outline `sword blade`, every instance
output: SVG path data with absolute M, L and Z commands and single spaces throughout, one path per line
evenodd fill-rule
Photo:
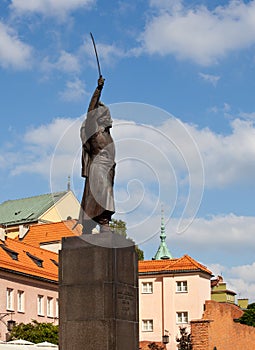
M 97 51 L 95 41 L 92 33 L 90 31 L 90 34 L 92 41 L 96 57 L 98 69 L 99 77 L 100 77 L 102 76 L 101 71 L 99 60 Z

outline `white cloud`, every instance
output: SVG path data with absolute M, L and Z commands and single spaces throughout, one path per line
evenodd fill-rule
M 62 70 L 66 72 L 78 72 L 80 69 L 80 65 L 77 58 L 73 55 L 65 51 L 61 51 L 61 53 L 58 61 L 57 64 L 59 70 Z
M 255 232 L 255 217 L 239 216 L 232 214 L 213 216 L 209 218 L 195 218 L 193 221 L 191 226 L 181 235 L 176 234 L 171 237 L 171 241 L 179 244 L 181 242 L 192 249 L 199 250 L 205 246 L 208 252 L 218 252 L 215 255 L 216 261 L 219 256 L 225 252 L 225 255 L 250 249 L 251 250 L 255 243 L 254 230 Z M 171 222 L 171 231 L 177 232 L 178 219 L 173 219 Z
M 114 120 L 114 126 L 112 131 L 116 147 L 116 158 L 117 164 L 115 184 L 117 207 L 117 214 L 122 214 L 124 221 L 127 214 L 130 226 L 130 235 L 137 237 L 138 242 L 146 240 L 155 234 L 158 229 L 158 222 L 153 219 L 160 208 L 160 201 L 167 203 L 169 215 L 173 212 L 178 213 L 179 220 L 172 223 L 175 232 L 184 233 L 178 236 L 178 240 L 184 239 L 186 244 L 202 248 L 210 241 L 210 250 L 216 248 L 218 243 L 227 250 L 230 246 L 241 248 L 247 246 L 252 247 L 254 243 L 254 237 L 255 223 L 254 218 L 244 218 L 231 215 L 224 217 L 214 217 L 210 219 L 194 219 L 199 208 L 204 188 L 203 165 L 205 169 L 205 185 L 210 188 L 232 186 L 238 184 L 254 184 L 255 129 L 251 121 L 234 120 L 232 124 L 233 132 L 229 135 L 219 135 L 208 129 L 199 130 L 196 126 L 185 124 L 174 118 L 170 118 L 158 127 L 131 122 Z M 49 178 L 54 185 L 54 190 L 59 190 L 70 173 L 79 183 L 77 190 L 78 194 L 83 183 L 80 177 L 80 154 L 81 146 L 79 132 L 82 119 L 57 118 L 51 123 L 34 128 L 26 132 L 19 144 L 19 152 L 2 152 L 3 155 L 8 155 L 6 162 L 7 169 L 11 169 L 13 175 L 24 173 L 37 173 Z M 136 108 L 141 108 L 141 104 L 135 104 L 133 112 L 126 104 L 121 108 L 125 112 L 129 109 L 130 115 L 135 115 Z M 153 109 L 151 113 L 158 113 L 158 109 Z M 75 91 L 75 84 L 70 87 Z M 204 161 L 202 163 L 200 153 Z
M 255 284 L 255 262 L 253 262 L 253 263 L 249 265 L 235 266 L 231 268 L 231 273 L 233 277 L 238 278 L 242 277 L 245 281 Z
M 232 132 L 228 135 L 220 135 L 206 128 L 199 130 L 196 126 L 182 123 L 177 119 L 168 116 L 168 120 L 158 127 L 138 124 L 134 122 L 114 121 L 113 133 L 117 149 L 117 160 L 122 165 L 117 169 L 118 183 L 122 184 L 137 178 L 137 171 L 139 167 L 139 177 L 143 182 L 145 190 L 153 186 L 160 196 L 168 195 L 172 205 L 181 205 L 182 199 L 189 196 L 190 208 L 195 208 L 199 205 L 205 181 L 205 188 L 223 188 L 239 185 L 254 185 L 255 159 L 255 128 L 252 121 L 236 119 L 231 122 Z M 23 147 L 40 152 L 42 159 L 44 152 L 48 153 L 48 142 L 51 148 L 56 144 L 71 121 L 71 119 L 57 119 L 48 125 L 38 127 L 26 133 L 23 142 Z M 86 93 L 81 80 L 77 79 L 67 83 L 66 88 L 61 94 L 62 99 L 73 100 L 83 97 Z M 76 129 L 76 146 L 80 147 L 79 132 L 80 123 L 74 121 Z M 61 144 L 69 146 L 70 142 L 65 138 L 61 140 Z M 69 151 L 67 146 L 66 150 L 72 158 L 73 146 Z M 135 115 L 136 103 L 134 109 L 131 115 Z M 129 109 L 124 105 L 123 110 Z M 153 114 L 158 113 L 154 109 Z M 196 201 L 191 205 L 192 200 Z
M 212 75 L 211 74 L 199 73 L 200 77 L 204 80 L 208 82 L 214 86 L 215 88 L 220 78 L 220 76 Z
M 250 264 L 233 266 L 234 267 L 228 267 L 217 263 L 208 265 L 208 268 L 212 271 L 215 276 L 219 275 L 223 276 L 223 280 L 227 285 L 227 289 L 234 291 L 236 294 L 236 303 L 238 298 L 248 298 L 250 303 L 255 302 L 255 261 Z
M 42 62 L 42 70 L 48 73 L 54 70 L 56 70 L 67 73 L 78 73 L 80 70 L 80 65 L 78 57 L 73 54 L 70 53 L 63 50 L 62 50 L 59 55 L 58 59 L 54 62 L 53 62 L 47 55 Z
M 199 130 L 194 126 L 184 124 L 182 129 L 179 121 L 170 117 L 164 124 L 157 128 L 132 122 L 114 120 L 113 132 L 117 150 L 117 173 L 115 185 L 117 208 L 116 216 L 128 222 L 128 234 L 139 244 L 146 242 L 155 255 L 157 247 L 152 239 L 160 231 L 160 203 L 165 203 L 167 242 L 171 252 L 174 253 L 174 247 L 181 247 L 184 253 L 194 256 L 204 254 L 213 265 L 209 266 L 215 274 L 222 274 L 229 285 L 239 296 L 253 298 L 255 291 L 255 263 L 236 266 L 229 268 L 221 263 L 228 256 L 238 256 L 238 261 L 243 254 L 253 256 L 253 249 L 255 242 L 255 217 L 238 216 L 233 214 L 220 215 L 207 218 L 194 218 L 187 230 L 181 234 L 177 234 L 180 219 L 169 218 L 175 205 L 175 200 L 182 192 L 182 186 L 186 187 L 185 170 L 189 164 L 191 175 L 198 178 L 199 158 L 191 139 L 194 137 L 204 158 L 207 185 L 216 186 L 223 183 L 231 185 L 249 176 L 249 181 L 254 181 L 252 171 L 240 171 L 247 159 L 247 167 L 252 168 L 251 160 L 254 156 L 255 131 L 252 122 L 237 120 L 232 122 L 233 131 L 229 136 L 218 135 L 207 129 Z M 24 173 L 39 174 L 49 179 L 53 192 L 65 187 L 67 176 L 71 174 L 75 194 L 79 198 L 84 183 L 80 176 L 80 153 L 81 147 L 79 133 L 82 117 L 76 120 L 68 118 L 57 118 L 49 124 L 31 128 L 18 140 L 19 146 L 13 153 L 8 145 L 8 152 L 1 152 L 0 164 L 12 170 L 13 175 Z M 235 175 L 229 178 L 226 173 L 231 164 Z M 186 224 L 188 219 L 184 217 L 182 227 Z M 222 172 L 220 179 L 218 176 L 219 168 Z
M 231 106 L 227 103 L 224 103 L 223 110 L 225 113 L 229 112 L 231 110 Z
M 147 23 L 144 31 L 141 36 L 141 40 L 144 50 L 150 54 L 173 55 L 180 59 L 188 59 L 202 65 L 209 65 L 214 64 L 223 57 L 235 51 L 251 47 L 255 42 L 255 1 L 251 1 L 247 3 L 240 1 L 230 1 L 226 6 L 219 6 L 212 10 L 208 9 L 202 5 L 191 8 L 190 4 L 186 9 L 179 1 L 175 7 L 171 1 L 168 9 L 165 1 L 161 1 L 162 9 L 157 5 L 158 14 L 150 18 Z M 151 5 L 156 5 L 154 0 Z
M 228 268 L 221 263 L 228 257 L 238 256 L 238 262 L 241 256 L 253 256 L 253 249 L 255 242 L 255 217 L 248 217 L 231 214 L 212 216 L 208 218 L 182 218 L 181 227 L 189 226 L 182 234 L 178 234 L 181 219 L 170 218 L 174 207 L 179 205 L 175 201 L 182 193 L 182 187 L 186 184 L 181 181 L 187 164 L 178 158 L 179 150 L 184 158 L 191 164 L 191 172 L 196 176 L 199 160 L 192 146 L 192 141 L 180 126 L 178 121 L 173 118 L 165 122 L 159 129 L 146 125 L 139 125 L 134 122 L 119 121 L 115 119 L 113 131 L 117 149 L 117 173 L 115 181 L 116 217 L 128 222 L 128 234 L 139 244 L 146 242 L 147 250 L 151 250 L 152 257 L 157 248 L 153 239 L 160 229 L 160 217 L 161 201 L 165 208 L 167 240 L 170 250 L 174 255 L 175 247 L 181 247 L 183 254 L 187 253 L 193 257 L 200 256 L 205 251 L 203 259 L 215 263 L 210 266 L 214 274 L 223 274 L 224 279 L 229 283 L 229 287 L 236 291 L 239 296 L 252 298 L 255 284 L 254 273 L 255 263 Z M 23 173 L 39 174 L 49 179 L 52 191 L 57 191 L 65 187 L 67 176 L 71 175 L 74 193 L 80 199 L 83 188 L 83 181 L 80 176 L 80 154 L 81 148 L 79 130 L 82 121 L 82 117 L 76 120 L 68 118 L 56 118 L 52 123 L 29 129 L 19 141 L 19 150 L 14 152 L 8 146 L 8 152 L 1 152 L 2 156 L 1 163 L 5 164 L 5 168 L 11 169 L 14 176 Z M 210 152 L 213 162 L 205 158 L 205 165 L 212 173 L 207 175 L 214 186 L 219 184 L 215 169 L 215 164 L 222 164 L 220 168 L 228 167 L 231 162 L 228 158 L 237 163 L 234 166 L 241 182 L 244 176 L 248 173 L 252 180 L 252 172 L 238 172 L 238 168 L 242 165 L 243 153 L 238 154 L 239 150 L 224 153 L 224 149 L 241 144 L 245 151 L 253 152 L 254 131 L 251 122 L 236 120 L 233 125 L 233 133 L 228 136 L 220 136 L 209 130 L 199 130 L 194 126 L 184 125 L 190 135 L 195 137 L 202 153 Z M 187 195 L 180 207 L 183 211 L 187 200 Z M 199 200 L 191 203 L 199 206 Z M 245 290 L 249 290 L 248 296 Z
M 251 183 L 254 181 L 253 176 L 255 169 L 254 159 L 255 155 L 255 129 L 254 124 L 250 121 L 236 119 L 231 122 L 232 133 L 228 135 L 223 135 L 217 134 L 208 129 L 199 130 L 193 126 L 188 126 L 190 132 L 193 136 L 197 143 L 202 156 L 205 168 L 205 185 L 208 187 L 218 187 L 229 186 L 234 184 Z
M 7 154 L 6 161 L 12 169 L 11 171 L 12 175 L 18 175 L 22 173 L 35 173 L 43 176 L 49 179 L 51 171 L 51 162 L 57 145 L 59 145 L 58 150 L 58 155 L 61 159 L 62 168 L 58 170 L 64 174 L 69 174 L 70 168 L 74 160 L 72 157 L 74 150 L 76 151 L 76 147 L 79 147 L 79 134 L 77 130 L 73 131 L 72 127 L 75 120 L 68 118 L 56 118 L 52 123 L 29 129 L 23 137 L 23 142 L 18 140 L 22 145 L 22 149 L 14 153 L 16 157 L 12 159 L 11 163 L 7 160 L 11 158 Z M 66 133 L 69 133 L 69 137 L 65 138 Z M 60 142 L 64 136 L 65 142 Z M 66 161 L 62 161 L 64 157 Z
M 143 220 L 148 221 L 162 200 L 167 200 L 173 211 L 176 205 L 186 206 L 186 215 L 193 216 L 200 203 L 203 187 L 199 186 L 199 165 L 202 172 L 201 160 L 193 141 L 190 135 L 180 122 L 174 119 L 164 125 L 162 129 L 144 125 L 139 125 L 134 122 L 122 122 L 119 126 L 115 119 L 113 131 L 114 138 L 117 149 L 116 191 L 121 194 L 117 211 L 131 212 L 137 224 L 136 216 L 138 210 L 143 216 Z M 81 146 L 79 134 L 81 119 L 77 120 L 63 119 L 58 118 L 51 123 L 34 128 L 28 131 L 20 142 L 19 151 L 15 153 L 17 157 L 17 163 L 12 163 L 12 175 L 24 173 L 35 173 L 50 177 L 55 184 L 60 185 L 64 174 L 72 174 L 76 177 L 80 176 L 80 150 Z M 183 186 L 190 204 L 176 199 L 182 194 Z M 125 190 L 129 199 L 122 200 Z M 185 159 L 188 155 L 192 155 L 192 160 Z M 168 135 L 168 127 L 173 133 Z M 182 141 L 178 140 L 178 134 Z M 187 185 L 190 189 L 186 191 Z M 51 164 L 51 154 L 53 156 Z M 191 183 L 195 181 L 195 186 Z
M 66 83 L 65 90 L 61 91 L 59 94 L 62 99 L 66 101 L 76 101 L 80 100 L 87 94 L 85 88 L 84 89 L 84 84 L 80 79 L 76 78 L 75 80 L 71 81 L 69 81 Z
M 80 8 L 89 8 L 94 1 L 95 0 L 37 0 L 12 0 L 11 7 L 14 10 L 16 14 L 21 14 L 38 13 L 42 14 L 46 16 L 52 17 L 56 16 L 64 18 L 67 14 Z
M 254 121 L 255 119 L 255 112 L 247 113 L 248 112 L 244 113 L 246 112 L 241 112 L 240 115 L 240 117 L 246 120 L 250 120 Z
M 208 111 L 212 113 L 220 113 L 226 117 L 229 117 L 229 114 L 231 110 L 231 105 L 229 105 L 229 104 L 225 102 L 224 104 L 223 102 L 223 106 L 215 106 L 208 108 Z M 240 117 L 242 116 L 240 115 L 239 115 Z M 232 117 L 231 118 L 232 120 Z
M 97 41 L 96 40 L 96 45 L 100 63 L 100 65 L 106 65 L 111 66 L 115 64 L 115 62 L 119 60 L 119 59 L 129 55 L 129 53 L 120 48 L 113 44 L 112 45 L 101 43 L 103 42 Z M 96 67 L 97 67 L 96 59 L 92 44 L 90 40 L 86 40 L 81 46 L 79 50 L 79 54 L 80 60 L 84 60 L 84 54 L 86 57 L 87 61 L 91 66 Z
M 132 212 L 135 217 L 137 209 L 149 220 L 161 201 L 168 203 L 169 211 L 176 211 L 180 217 L 178 231 L 183 231 L 196 215 L 203 193 L 205 180 L 205 188 L 216 188 L 250 184 L 254 186 L 255 129 L 252 122 L 237 119 L 232 122 L 232 133 L 228 135 L 217 134 L 208 129 L 199 130 L 196 126 L 182 123 L 177 119 L 169 117 L 162 125 L 157 127 L 133 122 L 119 121 L 115 118 L 112 131 L 116 146 L 116 156 L 117 164 L 115 185 L 119 196 L 118 211 Z M 12 170 L 12 174 L 19 174 L 25 172 L 35 172 L 50 176 L 57 185 L 63 174 L 72 172 L 75 176 L 80 176 L 80 166 L 79 153 L 81 147 L 79 133 L 81 119 L 74 120 L 66 118 L 59 118 L 50 123 L 27 131 L 19 145 L 20 157 L 15 151 L 12 158 L 10 148 L 7 163 Z M 80 97 L 85 93 L 81 81 L 77 80 L 67 84 L 67 90 L 62 92 L 61 97 L 69 100 Z M 137 107 L 141 113 L 141 104 L 135 104 L 132 108 L 126 104 L 121 108 L 125 112 L 129 110 L 130 115 L 136 115 Z M 145 104 L 147 113 L 152 109 L 150 113 L 156 115 L 161 111 Z M 49 172 L 52 153 L 54 154 L 53 171 Z M 197 230 L 193 237 L 197 237 L 198 232 L 202 233 L 197 222 Z M 210 226 L 211 222 L 204 221 L 201 227 Z M 152 207 L 148 204 L 154 199 Z M 204 241 L 199 238 L 197 243 Z M 183 214 L 184 220 L 180 218 Z M 184 219 L 188 217 L 189 222 Z
M 25 43 L 20 40 L 17 34 L 13 29 L 6 25 L 0 22 L 0 43 L 1 41 L 0 50 L 0 66 L 5 68 L 9 67 L 17 69 L 24 69 L 31 68 L 32 58 L 32 49 L 29 45 Z

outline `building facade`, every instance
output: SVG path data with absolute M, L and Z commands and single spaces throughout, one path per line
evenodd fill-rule
M 218 302 L 226 302 L 230 303 L 235 304 L 236 301 L 235 300 L 236 293 L 233 291 L 228 289 L 227 287 L 227 283 L 223 281 L 223 277 L 222 276 L 218 276 L 217 278 L 212 280 L 211 285 L 211 299 Z
M 7 236 L 7 237 L 14 238 L 19 237 L 21 240 L 27 233 L 30 226 L 39 223 L 49 223 L 60 222 L 64 220 L 74 219 L 78 219 L 79 215 L 80 206 L 79 202 L 71 190 L 61 192 L 53 193 L 19 199 L 6 201 L 0 204 L 0 240 Z
M 18 323 L 29 323 L 34 319 L 40 322 L 47 322 L 58 323 L 58 251 L 61 246 L 61 238 L 67 236 L 78 235 L 82 232 L 78 226 L 74 229 L 74 221 L 70 220 L 63 222 L 40 224 L 30 224 L 27 233 L 14 239 L 6 237 L 0 241 L 0 340 L 6 340 L 7 328 L 7 321 L 12 320 Z M 176 338 L 179 334 L 179 326 L 189 326 L 191 320 L 198 319 L 202 317 L 205 300 L 209 300 L 211 289 L 210 284 L 211 272 L 204 266 L 187 255 L 180 258 L 173 258 L 165 245 L 165 234 L 161 230 L 161 243 L 160 248 L 153 260 L 139 262 L 139 307 L 140 341 L 149 342 L 162 342 L 162 335 L 168 335 L 170 340 L 166 346 L 166 350 L 176 350 Z
M 8 340 L 8 329 L 9 321 L 13 321 L 16 323 L 29 323 L 33 320 L 40 322 L 49 322 L 54 324 L 58 324 L 58 254 L 34 247 L 28 245 L 9 238 L 4 241 L 0 241 L 0 340 L 4 341 Z
M 185 326 L 189 329 L 190 321 L 201 318 L 204 310 L 204 305 L 206 300 L 210 300 L 210 295 L 211 289 L 210 285 L 211 271 L 187 255 L 177 259 L 158 260 L 142 261 L 139 262 L 139 301 L 140 341 L 162 341 L 163 335 L 169 335 L 169 343 L 165 345 L 167 350 L 176 350 L 176 336 L 179 336 L 179 326 Z

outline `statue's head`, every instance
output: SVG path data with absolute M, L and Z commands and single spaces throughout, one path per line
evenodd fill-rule
M 97 116 L 96 120 L 99 127 L 103 126 L 105 128 L 111 128 L 112 126 L 112 121 L 110 113 L 109 108 L 104 105 L 102 105 L 97 109 L 100 110 L 100 111 Z
M 81 137 L 84 144 L 88 139 L 102 128 L 111 128 L 112 126 L 112 121 L 109 108 L 102 104 L 99 107 L 89 112 L 88 111 L 87 117 L 81 128 Z

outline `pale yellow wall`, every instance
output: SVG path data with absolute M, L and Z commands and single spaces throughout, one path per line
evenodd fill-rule
M 14 239 L 17 237 L 18 237 L 19 233 L 19 227 L 17 227 L 14 231 L 8 232 L 7 235 L 9 238 Z
M 52 207 L 44 213 L 39 218 L 38 222 L 59 222 L 67 219 L 68 215 L 69 216 L 73 219 L 78 219 L 79 215 L 80 208 L 80 204 L 77 199 L 74 195 L 72 191 L 69 191 Z M 13 239 L 19 236 L 19 225 L 8 228 L 7 232 L 7 236 Z
M 64 220 L 66 220 L 69 215 L 73 219 L 78 219 L 80 207 L 80 205 L 78 201 L 74 195 L 70 190 L 66 195 L 59 200 L 54 206 L 47 211 L 40 217 L 40 221 L 54 222 L 58 222 Z
M 61 249 L 61 242 L 54 242 L 56 243 L 40 244 L 40 248 L 53 252 L 57 253 L 58 254 Z

